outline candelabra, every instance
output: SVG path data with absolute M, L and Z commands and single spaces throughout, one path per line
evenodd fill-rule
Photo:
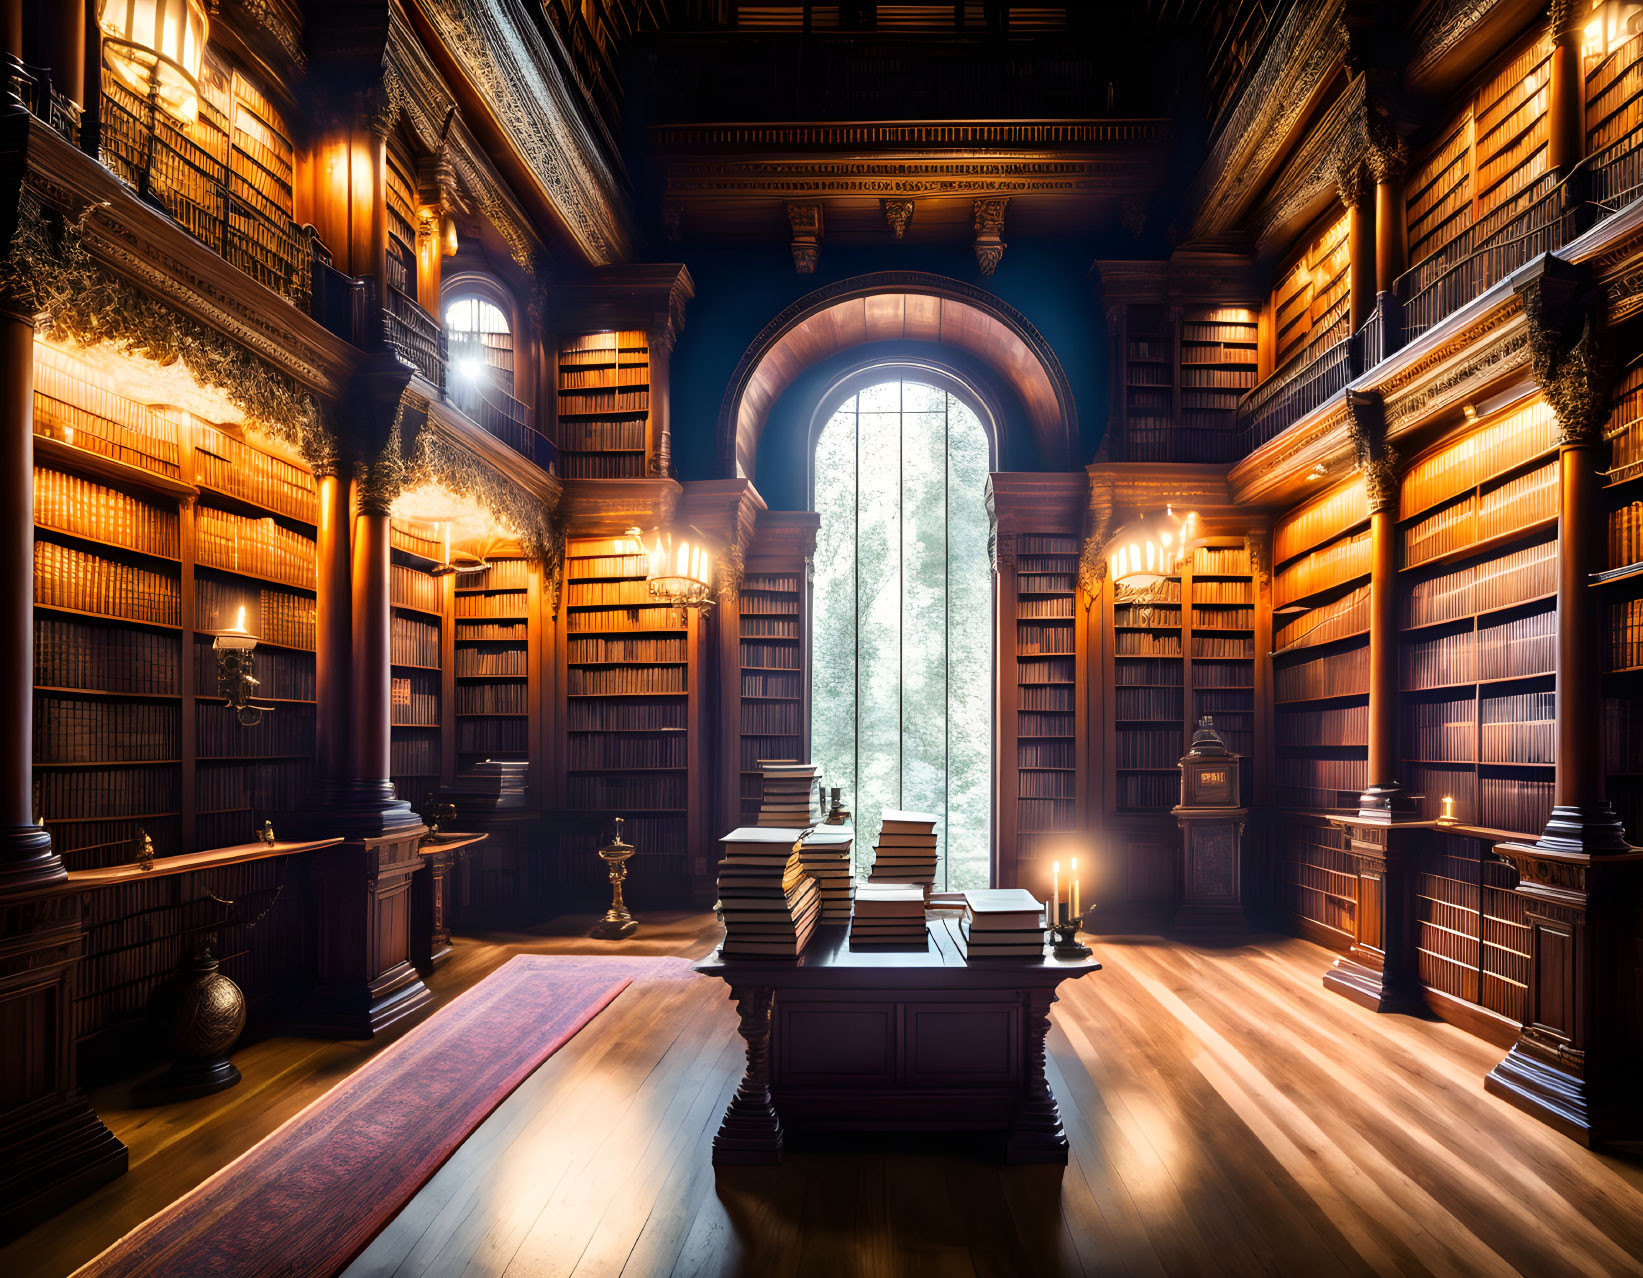
M 623 818 L 616 817 L 616 833 L 612 842 L 599 849 L 598 854 L 606 863 L 612 890 L 612 903 L 604 918 L 592 929 L 591 936 L 606 939 L 625 939 L 637 930 L 638 922 L 624 905 L 623 884 L 627 876 L 626 863 L 636 849 L 622 839 Z

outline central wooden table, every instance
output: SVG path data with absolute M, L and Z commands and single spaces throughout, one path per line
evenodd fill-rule
M 712 956 L 697 963 L 694 970 L 726 981 L 738 1011 L 748 1057 L 744 1078 L 713 1142 L 714 1165 L 779 1163 L 785 1126 L 833 1130 L 997 1130 L 1005 1133 L 1004 1158 L 1011 1163 L 1066 1163 L 1067 1141 L 1045 1071 L 1045 1039 L 1058 984 L 1101 969 L 1093 958 L 1059 959 L 1048 948 L 1041 959 L 986 959 L 967 964 L 955 919 L 931 916 L 928 949 L 850 948 L 845 926 L 819 927 L 798 960 Z

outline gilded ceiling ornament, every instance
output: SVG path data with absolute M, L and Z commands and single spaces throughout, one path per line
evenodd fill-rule
M 796 272 L 802 275 L 814 273 L 819 257 L 819 241 L 823 233 L 823 220 L 822 207 L 819 203 L 807 202 L 789 202 L 786 207 L 792 236 L 791 252 Z
M 1009 196 L 976 199 L 973 203 L 973 227 L 975 235 L 974 252 L 983 277 L 990 278 L 994 273 L 1008 245 L 1000 238 Z
M 892 231 L 894 238 L 898 240 L 903 238 L 913 214 L 914 204 L 913 200 L 893 199 L 881 199 L 880 204 L 887 224 Z

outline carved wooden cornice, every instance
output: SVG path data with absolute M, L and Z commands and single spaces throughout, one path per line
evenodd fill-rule
M 741 478 L 686 482 L 676 514 L 677 521 L 699 531 L 714 552 L 715 584 L 718 605 L 734 610 L 741 590 L 748 548 L 753 541 L 757 519 L 766 508 L 764 501 L 750 481 Z
M 1277 242 L 1292 235 L 1296 222 L 1312 220 L 1320 204 L 1339 193 L 1339 175 L 1343 166 L 1355 166 L 1362 158 L 1363 119 L 1367 108 L 1364 77 L 1357 77 L 1297 146 L 1250 218 L 1256 250 L 1280 250 L 1288 245 Z
M 556 286 L 551 293 L 551 307 L 563 330 L 630 327 L 645 329 L 651 340 L 671 349 L 684 328 L 687 305 L 694 298 L 694 281 L 688 269 L 682 263 L 638 263 L 609 266 Z
M 454 176 L 473 211 L 490 223 L 508 246 L 509 254 L 528 277 L 537 269 L 542 244 L 528 217 L 467 125 L 448 85 L 433 63 L 398 3 L 392 9 L 383 81 L 393 110 L 401 113 L 423 153 L 436 156 Z
M 1513 8 L 1511 0 L 1445 0 L 1424 10 L 1418 29 L 1413 34 L 1413 45 L 1405 69 L 1405 77 L 1410 86 L 1422 91 L 1450 58 L 1500 10 Z
M 1234 235 L 1247 207 L 1267 185 L 1269 171 L 1319 92 L 1345 61 L 1344 0 L 1327 0 L 1317 4 L 1295 4 L 1268 41 L 1259 63 L 1240 90 L 1238 100 L 1220 128 L 1187 196 L 1186 207 L 1195 210 L 1188 223 L 1188 238 L 1213 240 Z
M 1351 447 L 1346 430 L 1345 394 L 1338 393 L 1233 466 L 1227 478 L 1232 497 L 1240 505 L 1284 507 L 1299 499 L 1308 474 L 1316 470 L 1337 478 L 1353 465 Z
M 1559 423 L 1558 442 L 1561 446 L 1594 446 L 1602 442 L 1612 409 L 1611 394 L 1614 372 L 1599 296 L 1588 268 L 1547 257 L 1532 264 L 1517 291 L 1522 299 L 1527 328 L 1529 354 L 1535 377 Z
M 618 536 L 633 526 L 648 528 L 670 522 L 683 490 L 678 481 L 666 478 L 629 479 L 568 479 L 564 481 L 560 510 L 565 522 L 566 534 L 573 538 Z
M 752 540 L 746 553 L 748 567 L 756 567 L 765 561 L 784 569 L 813 554 L 821 516 L 817 512 L 801 512 L 760 510 L 756 515 Z
M 433 483 L 481 507 L 513 530 L 527 556 L 552 569 L 557 548 L 562 564 L 562 536 L 554 522 L 561 505 L 563 490 L 560 481 L 534 465 L 442 402 L 425 400 L 420 403 L 423 426 L 408 443 L 407 487 Z
M 1385 401 L 1387 435 L 1391 440 L 1410 433 L 1439 413 L 1475 398 L 1488 386 L 1528 368 L 1528 337 L 1520 301 L 1509 298 L 1500 306 L 1462 330 L 1424 347 L 1419 340 L 1364 380 L 1367 388 L 1379 391 Z
M 100 265 L 182 315 L 198 320 L 280 373 L 325 396 L 339 396 L 359 353 L 298 309 L 231 265 L 159 212 L 143 202 L 112 173 L 38 121 L 28 121 L 25 184 L 45 209 L 59 213 L 75 226 L 78 242 Z
M 547 201 L 558 212 L 569 235 L 592 264 L 607 264 L 627 258 L 632 244 L 624 178 L 612 168 L 544 42 L 538 19 L 522 0 L 412 0 L 452 61 L 467 79 Z
M 1346 391 L 1347 431 L 1358 471 L 1363 475 L 1368 506 L 1371 512 L 1397 511 L 1400 486 L 1397 450 L 1387 443 L 1384 404 L 1378 393 L 1350 390 Z

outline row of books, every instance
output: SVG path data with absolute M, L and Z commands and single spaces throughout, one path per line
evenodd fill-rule
M 126 619 L 175 625 L 181 624 L 180 583 L 178 576 L 111 560 L 39 538 L 34 543 L 33 591 L 35 603 Z
M 1115 800 L 1118 808 L 1124 810 L 1146 810 L 1167 809 L 1179 802 L 1180 786 L 1179 776 L 1166 773 L 1120 772 L 1115 777 Z
M 523 646 L 499 645 L 457 646 L 454 655 L 454 674 L 460 678 L 487 677 L 526 677 L 528 673 L 528 652 Z
M 1074 688 L 1069 685 L 1050 685 L 1046 686 L 1030 686 L 1018 688 L 1017 699 L 1017 708 L 1023 710 L 1055 712 L 1070 712 L 1074 710 Z
M 1060 625 L 1029 622 L 1019 622 L 1017 628 L 1016 651 L 1018 655 L 1071 654 L 1076 653 L 1076 629 L 1071 625 Z
M 1252 388 L 1256 383 L 1257 369 L 1252 365 L 1245 368 L 1182 367 L 1180 386 L 1185 387 L 1219 388 L 1239 390 Z
M 1076 797 L 1075 776 L 1072 771 L 1022 770 L 1018 773 L 1017 798 L 1041 798 L 1048 799 Z
M 1477 627 L 1477 631 L 1464 631 L 1406 643 L 1400 650 L 1403 688 L 1418 689 L 1497 679 L 1532 677 L 1556 670 L 1556 611 L 1548 610 Z
M 567 692 L 572 695 L 609 695 L 651 693 L 686 693 L 686 667 L 680 665 L 632 665 L 586 668 L 571 666 L 567 671 Z
M 1406 528 L 1403 534 L 1404 565 L 1411 567 L 1466 550 L 1476 544 L 1497 538 L 1557 517 L 1559 497 L 1559 465 L 1554 462 L 1438 510 Z
M 439 724 L 440 696 L 437 678 L 424 675 L 392 676 L 390 690 L 390 704 L 391 722 L 397 725 Z
M 1403 623 L 1407 628 L 1435 624 L 1496 610 L 1556 593 L 1556 539 L 1548 539 L 1477 564 L 1471 564 L 1414 582 L 1404 596 Z
M 314 750 L 315 732 L 314 706 L 283 705 L 265 714 L 260 723 L 254 726 L 244 726 L 225 704 L 201 703 L 196 706 L 196 750 L 199 758 L 292 756 L 311 756 Z
M 411 608 L 436 614 L 442 612 L 444 587 L 441 579 L 399 564 L 393 564 L 390 570 L 390 600 L 393 605 Z
M 749 735 L 785 735 L 796 734 L 801 731 L 802 708 L 798 703 L 780 702 L 744 702 L 740 708 L 740 732 Z
M 1369 512 L 1364 481 L 1360 475 L 1320 495 L 1279 520 L 1274 529 L 1273 555 L 1276 563 L 1283 564 L 1368 520 Z
M 476 573 L 466 574 L 457 578 L 456 589 L 458 594 L 487 591 L 506 590 L 527 590 L 529 583 L 529 561 L 522 559 L 498 559 L 490 559 L 486 568 Z
M 582 607 L 604 605 L 651 605 L 655 603 L 646 582 L 642 581 L 571 581 L 566 586 L 566 603 L 572 607 Z
M 1256 617 L 1255 608 L 1239 605 L 1208 605 L 1196 600 L 1192 615 L 1192 625 L 1199 629 L 1254 629 Z
M 620 810 L 630 808 L 655 809 L 684 809 L 687 803 L 686 774 L 680 772 L 630 776 L 584 773 L 573 773 L 567 778 L 566 799 L 572 808 Z
M 253 674 L 260 682 L 255 694 L 258 700 L 313 701 L 316 697 L 315 659 L 311 654 L 259 647 L 251 656 Z M 218 662 L 212 639 L 200 633 L 194 639 L 195 673 L 195 692 L 198 697 L 218 697 Z
M 579 389 L 569 392 L 576 397 L 562 404 L 560 411 L 560 418 L 580 416 L 604 417 L 618 413 L 639 413 L 649 411 L 649 390 L 625 390 Z
M 34 779 L 38 809 L 48 822 L 70 818 L 104 818 L 180 811 L 180 772 L 177 768 L 117 766 L 98 769 L 38 770 Z
M 508 682 L 460 683 L 456 685 L 456 713 L 461 714 L 528 714 L 527 683 L 522 681 L 506 681 Z
M 312 651 L 316 640 L 315 617 L 316 603 L 314 597 L 263 586 L 253 596 L 240 586 L 202 576 L 196 578 L 195 629 L 200 632 L 211 633 L 237 626 L 241 607 L 246 608 L 246 626 L 258 635 L 260 643 Z
M 720 840 L 723 853 L 718 869 L 718 914 L 726 929 L 720 952 L 727 956 L 796 957 L 801 954 L 821 916 L 821 896 L 816 882 L 805 870 L 800 855 L 800 830 L 785 828 L 741 828 L 731 831 Z
M 638 630 L 682 631 L 685 627 L 681 624 L 676 608 L 660 604 L 654 606 L 604 610 L 584 609 L 567 613 L 567 630 L 571 632 L 620 632 Z
M 1071 595 L 1040 598 L 1022 598 L 1017 600 L 1016 617 L 1023 619 L 1071 619 L 1074 615 L 1074 600 Z
M 165 760 L 178 758 L 181 720 L 179 704 L 169 702 L 122 702 L 99 698 L 77 698 L 35 693 L 33 711 L 33 758 L 35 763 L 90 763 L 113 761 Z
M 759 698 L 796 699 L 802 695 L 802 681 L 798 673 L 779 673 L 745 672 L 741 678 L 741 691 L 743 696 Z
M 566 449 L 559 452 L 559 464 L 566 478 L 581 479 L 616 479 L 643 478 L 647 472 L 647 455 L 642 452 L 599 453 L 577 452 Z
M 1296 647 L 1317 646 L 1340 639 L 1366 633 L 1369 626 L 1369 587 L 1364 585 L 1345 595 L 1302 613 L 1278 627 L 1274 636 L 1275 651 L 1282 652 Z
M 688 766 L 687 738 L 680 734 L 658 737 L 623 735 L 609 737 L 571 736 L 568 743 L 567 766 L 572 769 L 621 769 L 684 768 Z
M 34 655 L 34 682 L 42 687 L 77 688 L 143 695 L 176 695 L 179 690 L 179 636 L 47 614 L 36 614 L 33 625 Z
M 1069 684 L 1075 682 L 1075 662 L 1069 658 L 1054 657 L 1048 658 L 1030 657 L 1017 660 L 1017 680 L 1019 684 Z
M 1076 801 L 1071 798 L 1051 799 L 1017 799 L 1018 828 L 1022 832 L 1044 832 L 1067 831 L 1073 828 L 1077 819 Z
M 573 556 L 567 559 L 566 577 L 570 580 L 583 580 L 593 578 L 643 578 L 648 572 L 648 556 L 644 554 Z
M 498 641 L 525 644 L 528 640 L 529 627 L 527 622 L 489 622 L 457 619 L 455 633 L 457 644 Z
M 1152 629 L 1180 629 L 1182 624 L 1182 611 L 1180 603 L 1171 605 L 1155 604 L 1126 604 L 1114 606 L 1114 627 L 1140 627 Z
M 1478 732 L 1475 701 L 1470 697 L 1459 700 L 1418 702 L 1406 707 L 1402 716 L 1405 738 L 1405 757 L 1416 760 L 1454 762 L 1475 762 L 1478 749 Z
M 561 445 L 562 450 L 580 452 L 623 451 L 640 451 L 646 448 L 646 424 L 642 418 L 607 420 L 575 420 L 565 423 Z
M 1070 768 L 1075 767 L 1073 742 L 1069 740 L 1026 740 L 1017 743 L 1017 766 L 1023 768 Z
M 1607 638 L 1608 666 L 1610 670 L 1629 670 L 1643 667 L 1643 597 L 1611 603 L 1609 610 L 1609 626 Z
M 565 647 L 565 659 L 573 665 L 579 664 L 595 665 L 606 662 L 685 662 L 689 655 L 685 646 L 685 636 L 662 639 L 571 639 Z
M 1368 765 L 1365 759 L 1337 758 L 1314 758 L 1280 755 L 1275 761 L 1274 779 L 1276 795 L 1281 806 L 1328 809 L 1355 806 L 1357 797 L 1368 785 Z
M 1278 748 L 1307 748 L 1313 746 L 1367 746 L 1370 708 L 1366 705 L 1300 710 L 1279 709 L 1275 716 L 1274 739 Z
M 1072 714 L 1058 713 L 1023 712 L 1018 712 L 1018 736 L 1023 738 L 1042 737 L 1072 737 L 1074 730 L 1074 720 Z
M 438 623 L 405 616 L 394 615 L 390 620 L 390 659 L 393 664 L 407 666 L 438 667 L 440 663 L 440 632 Z
M 1252 636 L 1195 635 L 1193 641 L 1193 655 L 1198 658 L 1226 659 L 1231 658 L 1251 659 L 1255 656 L 1254 640 Z
M 1120 721 L 1165 721 L 1181 723 L 1183 707 L 1181 688 L 1120 688 L 1114 689 L 1112 705 L 1114 719 Z
M 561 364 L 573 364 L 592 358 L 613 361 L 618 350 L 625 355 L 635 352 L 643 356 L 648 346 L 646 334 L 641 330 L 619 330 L 560 336 L 559 355 Z
M 1608 514 L 1607 567 L 1611 569 L 1627 567 L 1643 561 L 1643 500 L 1635 500 Z
M 526 718 L 470 718 L 457 721 L 457 750 L 462 753 L 524 753 L 528 748 L 529 724 Z
M 578 700 L 567 706 L 567 728 L 571 731 L 685 731 L 687 705 L 675 699 L 642 698 L 631 701 L 607 700 Z
M 647 362 L 614 367 L 561 365 L 560 374 L 560 391 L 574 391 L 597 390 L 616 387 L 649 386 L 649 371 Z
M 1351 537 L 1332 542 L 1279 570 L 1274 579 L 1273 600 L 1275 607 L 1282 607 L 1295 601 L 1369 575 L 1371 544 L 1368 529 Z
M 33 488 L 34 522 L 40 526 L 172 560 L 180 557 L 179 521 L 176 512 L 148 504 L 126 494 L 59 471 L 35 467 Z
M 1252 586 L 1249 581 L 1208 579 L 1204 580 L 1195 579 L 1192 586 L 1192 601 L 1194 605 L 1240 605 L 1247 606 L 1253 603 Z
M 1076 574 L 1063 570 L 1059 566 L 1054 569 L 1030 572 L 1022 570 L 1018 561 L 1017 580 L 1017 594 L 1072 594 L 1076 588 Z
M 233 495 L 253 504 L 310 524 L 317 522 L 317 499 L 312 474 L 285 460 L 267 454 L 213 426 L 196 419 L 193 423 L 195 482 L 202 487 Z
M 1603 735 L 1605 768 L 1608 773 L 1643 773 L 1643 707 L 1635 699 L 1610 697 L 1603 700 Z
M 1115 735 L 1117 766 L 1121 768 L 1167 768 L 1178 764 L 1183 752 L 1182 728 L 1168 729 L 1121 728 Z
M 394 776 L 436 776 L 441 769 L 437 741 L 429 735 L 397 736 L 390 742 L 390 773 Z M 419 802 L 421 796 L 401 793 L 400 797 Z
M 756 616 L 743 613 L 740 623 L 740 635 L 744 638 L 777 638 L 796 639 L 800 637 L 798 619 L 785 620 L 774 616 Z
M 1114 682 L 1117 687 L 1160 685 L 1175 687 L 1183 684 L 1183 669 L 1181 660 L 1153 659 L 1127 659 L 1116 662 L 1114 668 Z
M 522 617 L 526 615 L 528 604 L 528 594 L 523 591 L 509 591 L 497 593 L 460 593 L 455 596 L 454 615 L 458 617 L 484 618 L 495 617 Z
M 1399 519 L 1404 521 L 1466 493 L 1519 466 L 1556 449 L 1557 431 L 1556 417 L 1547 401 L 1537 397 L 1533 402 L 1516 409 L 1409 465 L 1400 485 Z
M 195 557 L 199 564 L 274 580 L 311 589 L 316 585 L 315 543 L 313 539 L 283 526 L 271 517 L 255 519 L 201 505 L 195 511 Z
M 782 644 L 748 642 L 744 639 L 740 644 L 740 665 L 745 668 L 789 669 L 800 670 L 800 652 L 795 646 Z
M 1369 675 L 1368 644 L 1360 645 L 1306 660 L 1275 664 L 1273 685 L 1275 701 L 1286 702 L 1360 695 L 1367 695 Z

